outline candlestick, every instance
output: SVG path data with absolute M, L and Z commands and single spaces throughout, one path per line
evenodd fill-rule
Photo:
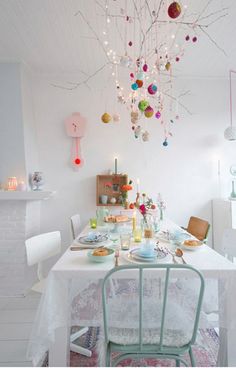
M 116 157 L 115 159 L 115 175 L 117 175 L 117 161 L 118 161 Z
M 136 227 L 136 211 L 134 211 L 132 219 L 132 227 L 133 233 L 135 231 Z
M 139 193 L 139 188 L 140 182 L 139 178 L 137 178 L 137 193 Z

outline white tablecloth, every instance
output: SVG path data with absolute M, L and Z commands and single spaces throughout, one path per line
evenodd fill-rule
M 66 354 L 69 335 L 69 326 L 73 324 L 94 326 L 101 322 L 100 291 L 98 284 L 110 269 L 114 267 L 114 260 L 104 263 L 92 263 L 87 256 L 87 251 L 72 251 L 68 249 L 58 261 L 49 273 L 45 292 L 41 300 L 33 328 L 28 350 L 28 356 L 36 366 L 48 349 L 50 353 L 50 365 L 65 366 L 67 362 Z M 184 257 L 187 263 L 200 270 L 207 280 L 215 280 L 219 288 L 219 321 L 221 334 L 220 339 L 220 348 L 218 360 L 218 366 L 236 366 L 236 353 L 234 345 L 236 338 L 236 315 L 235 311 L 236 291 L 236 266 L 207 246 L 195 251 L 184 251 Z M 214 310 L 217 299 L 216 291 L 207 289 L 205 297 L 205 309 Z M 171 229 L 178 228 L 172 223 L 167 221 L 162 224 L 163 229 Z M 128 263 L 121 253 L 120 258 L 120 265 Z M 214 297 L 212 307 L 208 300 Z M 89 228 L 85 228 L 82 234 L 87 232 Z

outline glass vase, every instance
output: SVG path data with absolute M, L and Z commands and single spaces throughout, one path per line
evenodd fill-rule
M 145 239 L 149 239 L 153 238 L 154 234 L 153 218 L 152 215 L 148 214 L 147 214 L 143 217 L 142 221 L 142 225 L 143 235 Z

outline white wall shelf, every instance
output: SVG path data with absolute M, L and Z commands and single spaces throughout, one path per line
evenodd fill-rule
M 32 201 L 36 201 L 49 199 L 51 197 L 55 195 L 56 191 L 0 191 L 0 201 L 3 200 L 13 200 Z

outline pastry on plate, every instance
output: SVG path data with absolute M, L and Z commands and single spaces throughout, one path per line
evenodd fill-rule
M 202 242 L 197 240 L 186 240 L 182 243 L 186 246 L 190 246 L 193 247 L 202 245 Z
M 105 256 L 109 254 L 109 252 L 107 248 L 97 248 L 99 249 L 95 249 L 92 254 L 94 255 L 92 256 Z

